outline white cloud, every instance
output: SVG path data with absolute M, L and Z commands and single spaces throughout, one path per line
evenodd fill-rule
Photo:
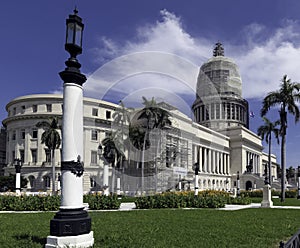
M 294 81 L 299 81 L 300 77 L 300 65 L 299 61 L 300 55 L 300 47 L 295 45 L 298 40 L 299 42 L 299 34 L 297 31 L 297 23 L 293 22 L 288 22 L 267 37 L 266 38 L 264 33 L 266 29 L 265 27 L 256 28 L 254 33 L 249 33 L 249 39 L 247 39 L 252 41 L 244 46 L 244 52 L 240 51 L 240 48 L 236 49 L 239 53 L 232 55 L 239 67 L 243 82 L 243 96 L 246 98 L 262 98 L 269 92 L 278 89 L 280 81 L 285 74 Z M 261 36 L 265 37 L 265 41 L 261 43 Z M 255 36 L 258 36 L 259 41 L 254 40 Z M 231 48 L 233 52 L 234 54 L 234 49 Z
M 196 40 L 183 30 L 180 19 L 173 14 L 165 10 L 161 11 L 162 20 L 151 25 L 149 24 L 138 28 L 136 37 L 132 40 L 127 41 L 122 45 L 105 37 L 101 39 L 103 48 L 95 50 L 99 62 L 106 62 L 99 69 L 89 76 L 88 81 L 85 85 L 85 94 L 89 96 L 101 98 L 109 91 L 114 91 L 116 97 L 124 96 L 124 93 L 131 94 L 142 89 L 151 87 L 157 89 L 156 97 L 160 97 L 165 99 L 163 91 L 173 91 L 176 96 L 179 94 L 189 94 L 195 97 L 195 92 L 197 77 L 199 70 L 199 64 L 203 63 L 210 55 L 212 48 L 212 43 L 205 40 Z M 116 102 L 121 99 L 115 99 Z
M 184 30 L 180 18 L 166 10 L 161 10 L 162 20 L 138 28 L 136 37 L 121 44 L 104 36 L 101 41 L 103 47 L 95 50 L 95 55 L 103 65 L 95 72 L 89 76 L 88 81 L 84 86 L 86 95 L 94 97 L 102 97 L 109 91 L 114 91 L 115 97 L 134 94 L 146 88 L 155 88 L 157 92 L 173 91 L 176 97 L 182 94 L 194 95 L 199 68 L 212 54 L 212 49 L 215 42 L 205 37 L 194 37 Z M 239 67 L 243 83 L 243 98 L 261 98 L 271 91 L 278 88 L 281 79 L 285 73 L 294 81 L 300 81 L 300 72 L 299 68 L 300 48 L 295 41 L 299 41 L 298 24 L 287 20 L 281 27 L 272 32 L 266 27 L 258 23 L 254 23 L 248 26 L 243 30 L 244 38 L 244 44 L 232 45 L 224 41 L 225 55 L 234 59 Z M 115 99 L 116 102 L 121 99 Z

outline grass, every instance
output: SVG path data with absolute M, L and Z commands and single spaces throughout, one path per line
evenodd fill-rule
M 281 198 L 272 198 L 273 204 L 275 206 L 299 206 L 300 208 L 300 200 L 299 200 L 295 198 L 287 198 L 286 197 L 285 202 L 281 202 L 280 199 Z M 260 203 L 262 202 L 262 198 L 251 198 L 251 201 L 254 203 Z
M 257 248 L 278 247 L 280 240 L 287 240 L 300 228 L 300 211 L 291 209 L 247 209 L 235 211 L 224 211 L 208 209 L 195 209 L 191 210 L 175 209 L 158 210 L 121 211 L 90 212 L 95 241 L 95 248 L 100 247 L 123 247 L 156 247 L 154 248 L 174 247 L 253 247 Z M 53 217 L 55 213 L 47 212 L 42 213 L 8 213 L 0 214 L 0 247 L 10 248 L 11 247 L 28 247 L 32 248 L 45 246 L 46 238 L 49 234 L 49 222 Z

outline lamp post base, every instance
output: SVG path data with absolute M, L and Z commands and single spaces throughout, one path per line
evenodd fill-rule
M 83 208 L 81 209 L 60 209 L 60 211 L 56 213 L 54 217 L 50 222 L 50 235 L 57 236 L 73 236 L 77 235 L 86 234 L 90 232 L 91 230 L 91 219 L 88 215 L 87 211 L 83 210 Z
M 50 236 L 47 237 L 47 241 L 46 248 L 50 248 L 54 247 L 59 248 L 63 247 L 82 248 L 92 247 L 94 243 L 93 232 L 91 229 L 91 219 L 86 211 L 82 209 L 60 209 L 53 218 L 50 222 Z
M 61 237 L 55 236 L 48 236 L 47 239 L 47 243 L 45 246 L 45 248 L 61 248 L 66 247 L 79 248 L 85 248 L 92 247 L 94 244 L 93 231 L 91 231 L 87 234 L 85 234 L 74 236 L 65 236 Z
M 263 187 L 263 201 L 261 203 L 261 207 L 264 208 L 271 208 L 273 207 L 273 203 L 271 199 L 271 188 L 269 184 L 268 184 Z

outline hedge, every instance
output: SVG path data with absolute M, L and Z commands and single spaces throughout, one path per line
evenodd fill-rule
M 253 197 L 262 198 L 263 196 L 263 190 L 255 190 L 251 191 L 241 191 L 241 196 L 249 197 Z M 285 197 L 288 198 L 297 198 L 297 190 L 295 189 L 291 190 L 287 190 L 285 193 Z M 273 196 L 281 196 L 281 191 L 273 190 L 271 190 L 272 197 Z
M 248 204 L 252 201 L 247 197 L 232 198 L 229 193 L 221 191 L 214 191 L 208 190 L 199 192 L 197 196 L 194 195 L 194 192 L 169 192 L 155 195 L 151 196 L 137 197 L 135 201 L 136 207 L 138 209 L 143 209 L 166 208 L 220 208 L 225 207 L 225 204 Z
M 39 195 L 23 195 L 19 196 L 13 195 L 0 195 L 0 211 L 58 211 L 60 206 L 60 202 L 61 196 Z M 83 200 L 84 202 L 89 204 L 89 209 L 95 210 L 112 209 L 118 209 L 120 205 L 120 201 L 116 195 L 111 196 L 107 196 L 94 194 L 90 194 L 88 195 L 84 195 Z

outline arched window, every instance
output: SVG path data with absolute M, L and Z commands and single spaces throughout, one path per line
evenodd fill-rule
M 47 175 L 43 177 L 43 182 L 44 188 L 50 188 L 51 184 L 51 181 L 49 176 Z
M 97 183 L 96 185 L 96 181 L 94 177 L 91 177 L 90 180 L 90 187 L 92 188 L 96 187 Z
M 28 178 L 29 180 L 30 188 L 35 188 L 35 177 L 32 175 L 31 174 Z

